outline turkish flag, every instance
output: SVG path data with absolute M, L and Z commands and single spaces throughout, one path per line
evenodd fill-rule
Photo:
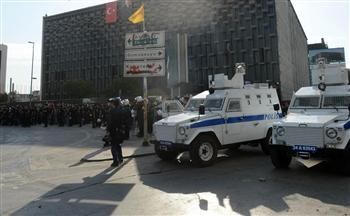
M 116 2 L 111 2 L 106 4 L 105 18 L 105 22 L 108 23 L 113 23 L 117 21 L 118 20 L 117 11 L 117 2 L 115 1 Z

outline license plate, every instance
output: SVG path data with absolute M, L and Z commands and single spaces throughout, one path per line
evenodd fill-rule
M 160 145 L 159 148 L 160 150 L 167 151 L 169 150 L 167 145 Z
M 295 145 L 293 148 L 294 151 L 301 152 L 306 152 L 315 153 L 317 151 L 317 147 L 315 146 L 299 145 Z
M 162 145 L 171 145 L 172 143 L 168 141 L 160 141 L 159 143 Z

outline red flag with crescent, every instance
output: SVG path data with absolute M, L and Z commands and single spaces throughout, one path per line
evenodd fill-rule
M 113 23 L 117 21 L 118 20 L 117 11 L 117 3 L 115 0 L 114 2 L 110 2 L 106 4 L 105 18 L 105 22 L 108 23 Z

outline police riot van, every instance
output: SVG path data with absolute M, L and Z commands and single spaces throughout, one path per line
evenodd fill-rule
M 350 119 L 349 115 L 350 93 L 350 87 L 348 83 L 347 71 L 343 70 L 338 75 L 327 73 L 323 59 L 319 61 L 320 72 L 319 81 L 317 86 L 303 87 L 296 92 L 293 97 L 290 104 L 287 116 L 279 121 L 276 121 L 273 125 L 273 141 L 270 147 L 271 157 L 273 165 L 277 168 L 288 168 L 293 156 L 309 168 L 325 160 L 334 159 L 339 166 L 338 168 L 346 174 L 350 174 Z M 338 76 L 338 79 L 333 78 Z
M 192 162 L 199 166 L 208 166 L 214 163 L 217 157 L 217 153 L 218 149 L 229 148 L 238 148 L 240 144 L 257 143 L 261 143 L 262 150 L 268 154 L 268 145 L 271 141 L 272 127 L 272 122 L 281 117 L 278 97 L 275 89 L 270 87 L 266 84 L 256 84 L 244 85 L 245 68 L 244 64 L 237 64 L 235 75 L 230 81 L 226 75 L 220 74 L 215 75 L 215 80 L 210 82 L 210 86 L 209 93 L 203 103 L 196 112 L 186 112 L 160 120 L 153 125 L 155 138 L 151 143 L 155 144 L 155 152 L 162 160 L 170 160 L 176 158 L 178 154 L 185 151 L 189 151 Z M 190 101 L 185 109 L 191 109 Z M 210 75 L 209 80 L 213 79 Z

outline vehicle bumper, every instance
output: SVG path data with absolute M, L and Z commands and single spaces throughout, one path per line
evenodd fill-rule
M 150 143 L 156 145 L 158 145 L 161 150 L 170 151 L 175 151 L 179 152 L 188 151 L 189 149 L 189 145 L 188 145 L 181 143 L 163 142 L 156 140 L 151 140 Z
M 346 155 L 350 155 L 350 150 L 346 149 L 336 149 L 322 148 L 318 148 L 317 151 L 313 152 L 309 152 L 299 151 L 293 150 L 293 146 L 277 145 L 270 145 L 270 149 L 278 149 L 287 151 L 289 155 L 293 156 L 294 157 L 300 157 L 304 159 L 308 159 L 307 157 L 311 158 L 328 159 L 336 158 L 340 156 Z

